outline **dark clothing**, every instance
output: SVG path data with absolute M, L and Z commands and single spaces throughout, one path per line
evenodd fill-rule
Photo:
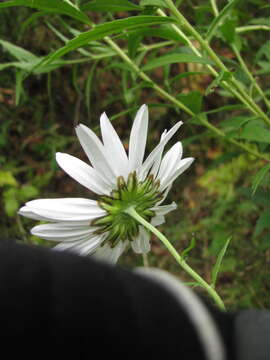
M 173 356 L 185 360 L 193 359 L 208 360 L 202 345 L 202 341 L 186 310 L 180 306 L 176 298 L 160 284 L 147 278 L 117 266 L 110 266 L 92 259 L 38 247 L 29 247 L 1 241 L 0 246 L 0 304 L 1 354 L 7 353 L 9 360 L 18 355 L 33 359 L 45 359 L 63 358 L 84 359 L 117 357 L 117 359 L 139 359 L 158 358 L 169 359 Z M 204 304 L 217 327 L 217 331 L 226 349 L 227 359 L 233 360 L 235 351 L 235 315 L 220 312 L 214 308 Z M 250 331 L 251 336 L 257 335 Z M 267 359 L 262 357 L 257 360 Z

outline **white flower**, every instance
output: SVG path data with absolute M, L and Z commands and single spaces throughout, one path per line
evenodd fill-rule
M 160 205 L 167 195 L 174 180 L 190 166 L 194 159 L 190 158 L 182 159 L 182 144 L 178 142 L 162 157 L 165 146 L 182 124 L 181 120 L 168 131 L 164 130 L 159 143 L 144 161 L 148 124 L 148 107 L 144 104 L 137 113 L 131 130 L 128 156 L 116 132 L 104 112 L 100 119 L 102 143 L 92 130 L 81 124 L 76 129 L 77 136 L 92 166 L 70 155 L 62 153 L 56 153 L 56 159 L 60 167 L 74 179 L 87 188 L 98 195 L 98 201 L 82 198 L 39 199 L 27 202 L 19 211 L 20 215 L 49 223 L 35 226 L 30 232 L 44 239 L 60 242 L 55 248 L 61 250 L 69 250 L 84 255 L 94 254 L 98 257 L 116 263 L 119 257 L 130 243 L 135 253 L 147 253 L 150 249 L 150 236 L 147 230 L 139 224 L 129 215 L 123 211 L 129 207 L 134 207 L 138 214 L 155 226 L 162 224 L 165 220 L 164 215 L 176 208 L 176 204 Z

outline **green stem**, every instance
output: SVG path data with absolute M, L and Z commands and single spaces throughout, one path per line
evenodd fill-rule
M 270 109 L 270 103 L 266 96 L 264 92 L 258 84 L 257 82 L 250 71 L 249 70 L 245 63 L 243 58 L 236 45 L 234 44 L 231 45 L 231 46 L 237 58 L 239 63 L 243 70 L 245 72 L 252 84 L 256 89 L 261 96 L 265 103 L 268 108 Z
M 215 0 L 210 0 L 210 1 L 214 15 L 216 16 L 214 17 L 217 17 L 219 13 L 216 2 Z
M 132 206 L 125 211 L 128 214 L 150 231 L 157 236 L 166 247 L 174 258 L 175 258 L 179 265 L 201 286 L 205 289 L 215 302 L 221 310 L 225 310 L 225 306 L 222 300 L 213 287 L 212 287 L 195 271 L 190 267 L 165 236 L 152 225 L 140 216 Z
M 256 89 L 263 99 L 269 110 L 270 108 L 270 103 L 266 96 L 265 95 L 264 91 L 261 88 L 255 79 L 252 74 L 249 70 L 241 54 L 236 45 L 233 43 L 231 46 L 237 58 L 239 63 L 243 70 L 246 74 L 251 82 L 251 83 Z M 214 12 L 215 17 L 217 17 L 219 14 L 218 8 L 213 6 L 215 4 L 215 0 L 211 0 L 211 2 Z M 270 26 L 269 29 L 270 31 Z M 236 31 L 237 33 L 237 28 Z M 213 1 L 213 5 L 212 3 Z
M 155 83 L 152 79 L 141 70 L 133 60 L 129 58 L 127 54 L 111 39 L 109 37 L 105 37 L 104 39 L 132 69 L 141 79 L 149 83 L 151 87 L 155 90 L 166 99 L 184 111 L 191 116 L 195 118 L 196 114 L 173 96 L 166 91 Z M 239 147 L 243 150 L 259 158 L 269 161 L 268 157 L 263 154 L 261 154 L 236 140 L 226 137 L 226 134 L 216 127 L 208 122 L 207 120 L 200 116 L 196 117 L 200 123 L 214 133 L 228 142 L 234 145 Z
M 261 30 L 270 31 L 270 26 L 266 25 L 250 25 L 246 26 L 236 27 L 236 30 L 235 28 L 236 33 L 241 33 L 251 31 L 257 30 Z
M 221 84 L 225 89 L 231 93 L 237 98 L 244 104 L 246 105 L 248 109 L 256 115 L 257 115 L 257 113 L 240 93 L 232 88 L 226 81 L 222 81 Z M 191 40 L 179 29 L 179 28 L 174 24 L 169 25 L 185 40 L 187 44 L 190 48 L 197 56 L 202 57 L 202 55 L 199 50 L 195 47 Z M 218 77 L 219 73 L 210 65 L 205 65 L 214 77 Z M 160 16 L 166 17 L 167 15 L 160 9 L 158 9 L 157 12 Z
M 175 17 L 178 21 L 180 25 L 186 29 L 198 42 L 211 59 L 216 65 L 219 68 L 223 71 L 230 72 L 209 45 L 186 19 L 175 6 L 172 0 L 164 0 L 170 10 Z M 245 99 L 245 103 L 252 112 L 260 117 L 270 126 L 270 120 L 268 117 L 245 91 L 242 85 L 232 76 L 232 79 L 226 82 L 226 86 L 231 88 L 232 91 L 232 85 L 234 88 L 234 95 L 238 97 L 239 93 L 243 99 Z

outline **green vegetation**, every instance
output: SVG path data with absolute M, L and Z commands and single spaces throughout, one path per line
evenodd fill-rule
M 126 0 L 99 0 L 95 1 L 63 0 L 13 0 L 0 2 L 0 188 L 1 236 L 21 242 L 51 246 L 49 242 L 32 236 L 29 231 L 35 222 L 18 216 L 17 211 L 27 200 L 38 198 L 89 196 L 88 192 L 60 170 L 55 161 L 55 151 L 67 152 L 83 159 L 84 155 L 74 133 L 74 126 L 80 122 L 99 132 L 99 116 L 105 110 L 123 140 L 127 139 L 134 114 L 141 104 L 146 103 L 150 111 L 149 151 L 157 143 L 163 130 L 182 120 L 184 124 L 176 137 L 183 141 L 185 156 L 196 157 L 196 162 L 175 182 L 167 201 L 176 201 L 178 208 L 160 228 L 176 248 L 206 281 L 216 283 L 216 288 L 228 308 L 255 307 L 270 307 L 270 188 L 269 184 L 270 104 L 270 7 L 267 0 L 193 0 L 189 1 L 155 0 L 130 1 Z M 189 283 L 190 279 L 177 265 L 161 243 L 153 237 L 152 251 L 148 256 L 148 264 L 169 270 Z M 129 267 L 142 266 L 142 258 L 130 252 L 121 258 L 120 264 Z

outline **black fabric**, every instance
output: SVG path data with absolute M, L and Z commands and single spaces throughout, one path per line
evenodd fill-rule
M 235 340 L 237 344 L 237 360 L 270 360 L 270 311 L 266 310 L 254 310 L 246 310 L 239 312 L 236 317 L 235 324 Z
M 38 247 L 29 247 L 8 242 L 0 242 L 0 308 L 1 354 L 8 350 L 8 359 L 20 354 L 28 359 L 62 358 L 87 359 L 117 356 L 118 359 L 156 358 L 168 359 L 172 356 L 182 359 L 192 359 L 205 360 L 202 348 L 196 332 L 184 311 L 173 297 L 158 284 L 117 266 L 112 267 L 90 259 Z M 233 360 L 233 317 L 222 313 L 208 306 L 220 329 L 229 352 L 228 359 Z

